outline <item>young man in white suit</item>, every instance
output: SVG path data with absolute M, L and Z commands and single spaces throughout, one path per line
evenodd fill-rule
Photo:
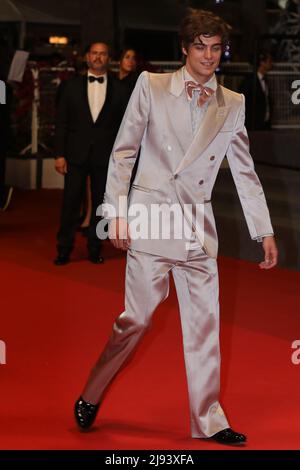
M 139 78 L 123 120 L 111 155 L 106 190 L 106 211 L 111 219 L 109 232 L 112 244 L 127 251 L 125 310 L 116 320 L 111 337 L 90 375 L 82 394 L 75 405 L 75 417 L 80 428 L 87 430 L 93 423 L 105 390 L 144 334 L 155 309 L 168 295 L 169 275 L 173 274 L 179 302 L 191 415 L 191 435 L 195 438 L 210 438 L 225 444 L 244 444 L 247 437 L 232 430 L 219 402 L 220 363 L 219 342 L 219 313 L 217 255 L 217 236 L 210 199 L 212 190 L 223 158 L 227 156 L 252 240 L 262 241 L 264 260 L 260 264 L 261 269 L 270 269 L 277 264 L 277 251 L 266 201 L 249 152 L 247 133 L 244 127 L 244 97 L 217 84 L 215 73 L 228 40 L 229 27 L 222 19 L 207 11 L 192 10 L 183 21 L 181 27 L 182 50 L 186 58 L 186 65 L 175 73 L 157 74 L 143 72 Z M 167 224 L 170 238 L 165 240 L 160 231 L 159 236 L 137 237 L 131 230 L 130 222 L 134 207 L 146 207 L 148 215 L 144 221 L 146 227 L 152 223 L 153 205 L 161 207 L 162 230 Z M 128 210 L 124 202 L 128 195 L 132 170 L 140 147 L 140 160 L 130 194 Z M 180 237 L 176 236 L 178 225 L 183 220 L 191 228 Z M 175 210 L 170 224 L 170 211 L 166 210 L 168 206 L 180 207 L 182 218 Z M 108 208 L 113 208 L 114 215 L 109 214 Z

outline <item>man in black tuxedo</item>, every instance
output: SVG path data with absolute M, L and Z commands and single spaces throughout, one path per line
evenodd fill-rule
M 65 176 L 65 183 L 60 227 L 57 237 L 57 257 L 54 262 L 57 265 L 63 265 L 69 262 L 80 213 L 80 208 L 85 189 L 87 176 L 90 174 L 92 198 L 92 215 L 88 235 L 88 246 L 89 260 L 94 263 L 102 263 L 103 259 L 100 255 L 100 241 L 96 234 L 96 228 L 99 218 L 96 214 L 97 207 L 102 203 L 106 182 L 108 163 L 113 144 L 126 107 L 129 96 L 128 88 L 107 72 L 109 61 L 109 48 L 107 44 L 102 42 L 92 43 L 88 48 L 87 53 L 88 71 L 86 75 L 79 75 L 65 82 L 60 94 L 57 107 L 56 130 L 56 150 L 55 169 Z
M 252 75 L 245 78 L 240 87 L 239 91 L 245 95 L 246 114 L 245 123 L 247 130 L 270 130 L 271 126 L 271 104 L 268 84 L 266 78 L 266 74 L 272 69 L 272 58 L 270 54 L 266 53 L 261 53 L 258 57 L 258 65 L 255 77 Z

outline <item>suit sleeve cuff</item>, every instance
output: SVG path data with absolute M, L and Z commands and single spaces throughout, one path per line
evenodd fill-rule
M 274 234 L 272 233 L 268 233 L 270 234 L 261 235 L 263 236 L 256 237 L 252 240 L 254 240 L 260 243 L 262 242 L 265 237 L 270 236 L 274 236 Z

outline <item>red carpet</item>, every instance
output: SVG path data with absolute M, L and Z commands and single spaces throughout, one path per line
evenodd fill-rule
M 114 318 L 123 310 L 124 256 L 107 244 L 105 249 L 106 263 L 97 267 L 84 260 L 86 252 L 83 238 L 79 234 L 72 264 L 56 268 L 52 263 L 55 253 L 55 235 L 59 215 L 61 192 L 45 191 L 16 191 L 9 211 L 0 214 L 0 241 L 1 295 L 0 340 L 5 341 L 7 349 L 7 364 L 0 365 L 1 386 L 0 405 L 0 449 L 220 449 L 224 448 L 210 441 L 190 439 L 188 405 L 177 302 L 173 287 L 168 300 L 156 312 L 152 327 L 136 353 L 134 359 L 113 383 L 100 411 L 95 429 L 86 435 L 78 432 L 73 420 L 73 403 L 81 390 L 90 369 L 108 337 Z M 248 435 L 247 449 L 300 449 L 299 367 L 291 362 L 291 343 L 300 336 L 299 297 L 300 273 L 279 269 L 262 273 L 256 264 L 227 258 L 219 258 L 221 289 L 222 393 L 222 402 L 233 428 Z

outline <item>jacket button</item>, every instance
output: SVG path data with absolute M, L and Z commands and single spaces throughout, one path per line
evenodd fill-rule
M 169 144 L 167 147 L 168 152 L 169 151 L 173 150 L 172 149 L 172 148 Z
M 215 158 L 215 156 L 211 156 L 210 159 L 212 162 Z
M 172 201 L 169 197 L 168 199 L 167 197 L 166 202 L 170 204 Z
M 205 182 L 204 181 L 203 179 L 199 181 L 199 185 L 201 185 Z

